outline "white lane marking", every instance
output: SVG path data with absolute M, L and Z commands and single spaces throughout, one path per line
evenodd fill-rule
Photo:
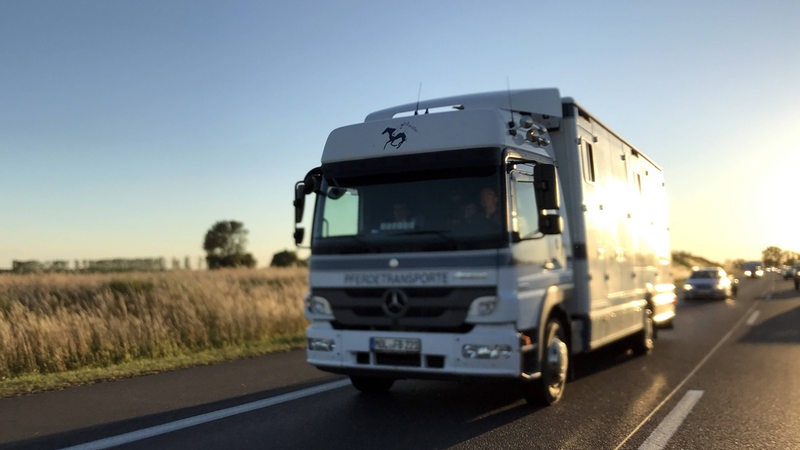
M 751 307 L 730 330 L 689 373 L 642 421 L 639 425 L 632 430 L 618 445 L 614 450 L 618 450 L 639 431 L 639 429 L 647 423 L 657 411 L 667 403 L 707 361 L 722 345 L 745 320 L 758 305 L 758 300 Z
M 746 323 L 749 326 L 753 326 L 758 318 L 761 311 L 757 310 L 751 314 Z
M 86 450 L 103 449 L 126 444 L 202 424 L 261 409 L 343 387 L 350 384 L 348 378 L 304 389 L 253 402 L 203 414 L 155 426 L 70 447 L 64 450 Z
M 674 434 L 703 394 L 703 391 L 697 390 L 689 390 L 675 407 L 651 434 L 648 438 L 639 448 L 641 450 L 660 450 L 664 448 L 669 440 Z

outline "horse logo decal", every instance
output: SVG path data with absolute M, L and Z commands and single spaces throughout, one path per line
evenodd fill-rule
M 401 131 L 396 133 L 397 129 L 388 127 L 381 134 L 388 134 L 388 138 L 383 147 L 385 151 L 387 145 L 390 145 L 395 148 L 399 148 L 406 140 L 406 134 Z

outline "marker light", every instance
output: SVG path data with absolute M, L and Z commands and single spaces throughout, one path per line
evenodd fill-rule
M 543 131 L 537 128 L 533 128 L 528 130 L 525 136 L 526 140 L 532 143 L 534 143 L 540 146 L 545 146 L 549 145 L 550 141 L 542 136 Z

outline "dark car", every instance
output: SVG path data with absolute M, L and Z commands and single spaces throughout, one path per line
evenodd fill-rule
M 727 274 L 724 269 L 717 267 L 703 268 L 694 270 L 684 285 L 684 299 L 690 300 L 701 298 L 724 299 L 731 297 L 734 293 L 734 282 Z
M 764 275 L 764 266 L 762 262 L 758 261 L 751 261 L 743 263 L 742 268 L 746 277 L 751 278 L 762 278 Z

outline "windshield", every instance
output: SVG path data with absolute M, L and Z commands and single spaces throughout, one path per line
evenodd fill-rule
M 497 248 L 505 241 L 505 203 L 498 173 L 494 169 L 487 175 L 485 167 L 480 174 L 461 170 L 459 175 L 438 171 L 435 175 L 412 172 L 385 178 L 379 181 L 371 178 L 362 183 L 351 180 L 348 185 L 332 187 L 324 185 L 316 207 L 312 247 L 316 253 L 359 253 L 428 251 L 462 249 Z
M 718 276 L 718 272 L 716 271 L 696 271 L 691 274 L 690 278 L 693 279 L 708 279 L 717 278 Z

